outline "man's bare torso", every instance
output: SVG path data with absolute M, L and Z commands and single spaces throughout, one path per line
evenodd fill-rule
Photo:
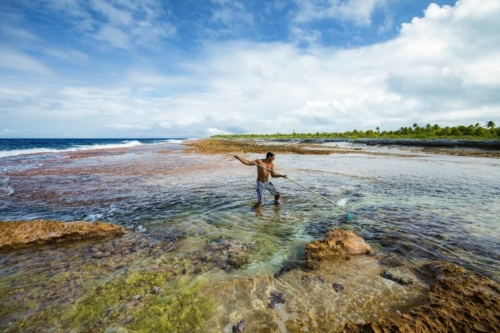
M 273 162 L 267 163 L 266 160 L 260 159 L 258 159 L 253 162 L 256 164 L 262 166 L 262 167 L 257 166 L 257 170 L 258 174 L 257 177 L 257 181 L 263 182 L 267 182 L 269 178 L 270 172 L 270 171 L 265 169 L 275 170 L 274 169 L 274 164 Z

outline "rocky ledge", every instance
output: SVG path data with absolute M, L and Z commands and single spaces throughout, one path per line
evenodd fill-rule
M 32 221 L 14 221 L 16 222 L 4 221 L 0 221 L 0 249 L 16 249 L 34 245 L 38 245 L 91 238 L 96 238 L 122 235 L 126 233 L 126 229 L 117 225 L 100 222 L 93 222 L 95 223 L 81 221 L 71 222 L 62 222 L 42 220 L 36 220 Z
M 314 267 L 315 262 L 339 259 L 348 259 L 348 256 L 353 255 L 368 254 L 372 253 L 372 249 L 362 238 L 351 232 L 340 229 L 334 229 L 328 233 L 325 239 L 311 242 L 306 245 L 306 258 L 309 266 Z
M 423 266 L 424 270 L 428 271 L 434 281 L 431 285 L 428 295 L 429 300 L 427 304 L 412 309 L 409 313 L 393 318 L 383 318 L 374 322 L 362 324 L 347 323 L 342 333 L 375 332 L 495 332 L 500 332 L 500 284 L 485 277 L 472 273 L 461 267 L 449 262 L 436 262 Z

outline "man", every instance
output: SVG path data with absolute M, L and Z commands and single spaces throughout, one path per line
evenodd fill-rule
M 257 203 L 255 203 L 254 208 L 259 208 L 262 203 L 264 192 L 267 189 L 274 197 L 276 206 L 279 204 L 280 194 L 277 190 L 275 186 L 269 180 L 269 174 L 274 178 L 285 177 L 286 179 L 286 175 L 282 175 L 274 172 L 274 164 L 275 154 L 272 152 L 268 152 L 265 159 L 258 159 L 252 162 L 247 160 L 243 159 L 236 155 L 234 157 L 244 164 L 250 166 L 257 166 L 257 182 L 256 186 L 257 196 Z

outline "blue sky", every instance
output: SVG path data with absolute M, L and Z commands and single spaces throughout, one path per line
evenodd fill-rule
M 450 125 L 484 123 L 489 120 L 500 121 L 500 2 L 496 0 L 426 1 L 394 0 L 295 0 L 244 1 L 222 0 L 201 1 L 62 0 L 7 0 L 0 3 L 0 137 L 205 137 L 219 133 L 255 133 L 337 131 L 380 128 L 390 130 L 416 123 Z

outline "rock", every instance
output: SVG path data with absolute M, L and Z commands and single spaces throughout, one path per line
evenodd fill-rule
M 277 278 L 292 270 L 293 269 L 287 266 L 285 266 L 281 268 L 278 272 L 274 274 L 274 278 Z
M 283 304 L 285 303 L 285 299 L 282 293 L 276 292 L 277 291 L 272 291 L 269 298 L 270 300 L 269 307 L 274 308 L 276 304 L 280 304 L 279 303 Z
M 232 332 L 235 333 L 242 333 L 245 328 L 246 324 L 244 318 L 237 323 L 237 324 L 232 326 Z
M 241 241 L 220 238 L 213 241 L 207 245 L 204 252 L 199 254 L 199 260 L 217 267 L 223 270 L 228 271 L 237 268 L 245 267 L 250 261 L 249 246 L 240 242 Z
M 344 286 L 342 284 L 334 283 L 333 282 L 332 286 L 335 291 L 338 292 L 342 291 L 344 288 Z
M 134 296 L 133 297 L 134 300 L 139 301 L 140 300 L 142 296 L 139 294 L 138 294 Z
M 116 324 L 113 325 L 108 327 L 104 330 L 104 333 L 128 333 L 128 330 L 125 328 Z
M 351 232 L 339 229 L 336 229 L 329 232 L 324 240 L 320 240 L 311 242 L 306 245 L 306 256 L 308 263 L 315 261 L 323 261 L 328 260 L 341 259 L 349 255 L 368 254 L 372 252 L 371 247 L 360 237 Z
M 319 276 L 317 276 L 317 278 L 321 283 L 325 283 L 326 281 L 323 277 Z
M 157 286 L 154 286 L 151 291 L 152 294 L 157 294 L 161 292 L 162 290 L 163 289 Z
M 379 261 L 380 264 L 386 266 L 391 267 L 395 267 L 402 266 L 403 264 L 403 260 L 399 257 L 394 254 L 391 254 L 386 256 L 380 260 Z
M 435 283 L 431 285 L 428 295 L 429 300 L 427 304 L 413 308 L 409 313 L 401 315 L 395 318 L 383 318 L 370 323 L 358 324 L 350 322 L 344 326 L 343 333 L 372 332 L 499 332 L 500 312 L 500 284 L 485 277 L 470 272 L 461 267 L 449 262 L 436 262 L 423 266 L 435 278 Z
M 93 222 L 95 223 L 81 221 L 73 222 L 61 222 L 45 220 L 35 220 L 33 221 L 20 221 L 14 222 L 4 221 L 0 222 L 0 249 L 16 249 L 34 245 L 40 245 L 48 243 L 54 243 L 79 240 L 90 238 L 117 236 L 122 235 L 126 233 L 126 229 L 117 225 L 100 222 Z
M 381 276 L 387 279 L 389 279 L 398 283 L 402 285 L 410 285 L 415 283 L 415 279 L 414 279 L 406 274 L 400 270 L 396 269 L 385 270 L 381 275 Z

